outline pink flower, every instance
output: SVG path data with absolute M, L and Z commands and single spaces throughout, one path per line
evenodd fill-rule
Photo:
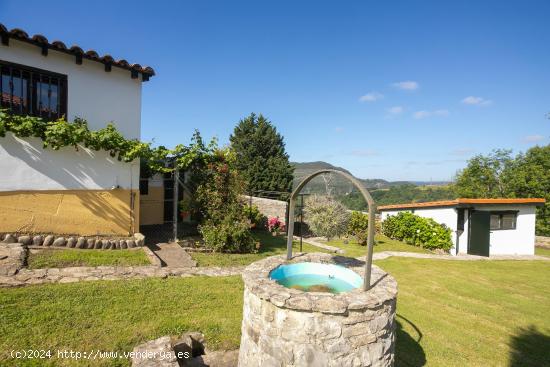
M 279 231 L 280 230 L 284 230 L 284 223 L 281 222 L 278 217 L 270 217 L 267 222 L 268 230 L 271 232 Z

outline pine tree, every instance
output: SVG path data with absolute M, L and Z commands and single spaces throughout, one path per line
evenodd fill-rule
M 236 154 L 237 168 L 241 173 L 248 185 L 246 189 L 250 192 L 259 190 L 288 192 L 292 190 L 293 168 L 290 164 L 288 155 L 285 150 L 285 145 L 283 139 L 271 122 L 261 115 L 257 116 L 253 113 L 247 117 L 240 120 L 230 138 L 231 145 Z

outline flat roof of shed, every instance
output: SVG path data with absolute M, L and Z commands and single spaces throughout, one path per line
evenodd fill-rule
M 545 198 L 502 198 L 488 199 L 466 198 L 457 198 L 459 199 L 450 200 L 426 202 L 397 204 L 380 206 L 377 209 L 381 211 L 396 209 L 408 209 L 434 207 L 450 207 L 475 204 L 492 204 L 496 205 L 511 204 L 530 204 L 538 206 L 545 204 Z

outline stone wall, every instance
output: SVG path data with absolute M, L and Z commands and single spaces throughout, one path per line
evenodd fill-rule
M 144 246 L 145 237 L 140 233 L 135 233 L 133 237 L 123 238 L 117 238 L 70 236 L 66 237 L 51 234 L 47 235 L 13 234 L 5 233 L 0 235 L 0 239 L 4 243 L 18 243 L 27 246 L 62 247 L 85 249 L 125 249 Z
M 280 220 L 284 222 L 286 221 L 287 202 L 283 201 L 257 197 L 243 196 L 243 202 L 244 200 L 248 206 L 251 203 L 258 207 L 259 211 L 264 215 L 268 217 L 279 217 Z
M 239 367 L 279 366 L 392 366 L 394 362 L 395 322 L 397 287 L 396 281 L 378 267 L 373 266 L 372 279 L 374 286 L 367 293 L 359 289 L 337 294 L 314 292 L 303 292 L 299 290 L 286 288 L 269 279 L 269 271 L 286 262 L 283 256 L 276 256 L 255 263 L 246 268 L 243 274 L 245 284 L 241 343 L 239 359 Z M 334 257 L 328 254 L 301 254 L 289 262 L 301 262 L 305 261 L 334 263 L 344 265 L 341 261 L 351 261 L 345 265 L 361 275 L 363 263 L 355 259 L 345 260 L 341 257 Z

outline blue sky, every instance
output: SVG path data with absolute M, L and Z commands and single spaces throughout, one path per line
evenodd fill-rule
M 23 10 L 19 1 L 0 0 L 0 21 L 9 28 L 20 27 L 30 34 L 41 33 L 51 40 L 56 39 L 153 67 L 158 74 L 143 86 L 142 139 L 168 146 L 188 142 L 196 127 L 207 139 L 215 135 L 224 144 L 237 121 L 251 112 L 262 113 L 271 119 L 284 136 L 292 161 L 323 160 L 346 168 L 359 177 L 395 180 L 450 180 L 470 156 L 503 147 L 522 152 L 532 146 L 549 144 L 550 122 L 545 116 L 550 110 L 550 2 L 546 1 L 242 1 L 47 1 L 27 1 Z

